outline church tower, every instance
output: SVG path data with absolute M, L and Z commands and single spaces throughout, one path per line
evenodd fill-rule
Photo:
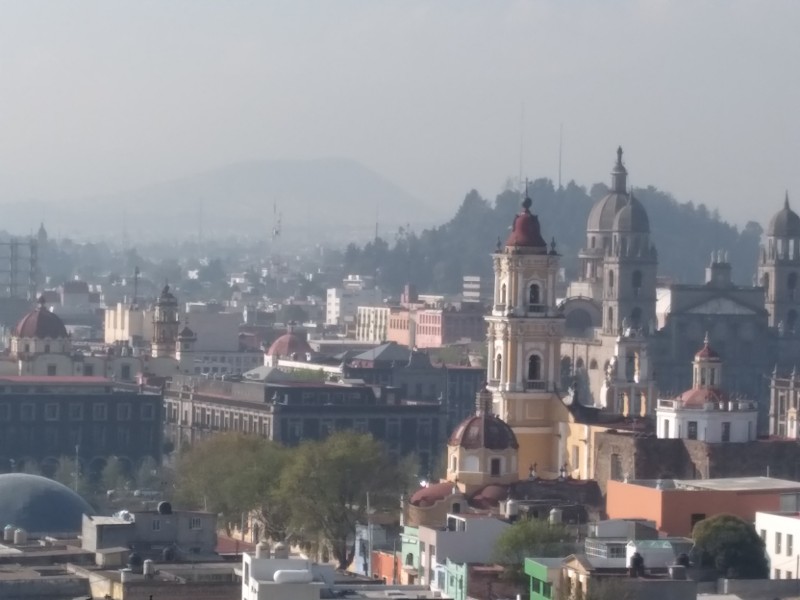
M 541 234 L 539 220 L 530 210 L 532 202 L 526 190 L 521 212 L 515 217 L 510 234 L 504 245 L 500 245 L 492 256 L 494 269 L 494 300 L 491 315 L 486 317 L 488 328 L 488 389 L 492 392 L 494 413 L 513 429 L 519 444 L 518 472 L 521 478 L 527 477 L 529 465 L 538 463 L 540 471 L 556 474 L 563 461 L 563 452 L 558 441 L 559 428 L 555 421 L 556 412 L 563 407 L 557 388 L 560 377 L 560 344 L 564 329 L 564 319 L 556 309 L 555 289 L 559 260 L 554 241 L 549 250 Z
M 785 332 L 797 332 L 798 312 L 800 308 L 800 289 L 798 289 L 798 278 L 800 274 L 800 218 L 790 207 L 787 191 L 783 208 L 771 219 L 766 234 L 766 244 L 761 247 L 758 270 L 758 282 L 765 290 L 765 307 L 769 314 L 769 325 Z
M 165 285 L 154 307 L 153 320 L 153 337 L 151 347 L 151 354 L 153 358 L 170 357 L 175 357 L 176 345 L 179 326 L 178 303 L 176 298 L 170 291 L 169 286 Z

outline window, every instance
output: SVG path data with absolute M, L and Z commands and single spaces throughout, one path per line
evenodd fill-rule
M 775 554 L 779 554 L 781 553 L 782 545 L 782 535 L 780 532 L 776 532 L 775 535 L 774 541 L 775 545 L 774 548 L 775 548 L 774 552 Z
M 93 420 L 98 421 L 105 421 L 107 418 L 107 405 L 104 403 L 94 403 L 93 408 Z
M 130 380 L 131 378 L 131 369 L 130 365 L 126 364 L 122 364 L 124 365 L 121 365 L 121 379 L 124 380 Z
M 202 528 L 202 521 L 200 517 L 191 517 L 189 527 L 192 530 L 201 530 Z
M 502 355 L 498 353 L 495 359 L 494 378 L 498 380 L 501 379 L 502 365 Z
M 49 403 L 45 405 L 45 420 L 50 421 L 54 421 L 58 420 L 59 416 L 59 405 L 55 403 Z
M 49 354 L 50 352 L 50 344 L 45 344 L 44 347 L 44 352 L 45 354 Z
M 161 524 L 160 519 L 154 519 L 152 522 L 152 530 L 155 531 L 160 531 L 161 529 Z
M 47 375 L 50 376 L 55 376 L 57 373 L 57 368 L 55 364 L 48 364 L 47 367 Z
M 781 570 L 779 569 L 775 569 L 773 579 L 780 579 L 781 577 Z
M 145 404 L 142 404 L 140 410 L 140 419 L 146 421 L 150 421 L 154 420 L 155 416 L 155 409 L 153 403 L 149 403 Z
M 84 376 L 94 376 L 94 366 L 88 364 L 83 366 L 83 372 Z
M 532 355 L 529 357 L 528 364 L 527 379 L 530 381 L 537 381 L 541 380 L 541 358 L 537 355 Z
M 635 270 L 632 275 L 632 285 L 635 297 L 639 295 L 640 288 L 642 287 L 642 275 L 641 271 Z
M 698 430 L 696 421 L 688 421 L 688 428 L 687 435 L 688 439 L 695 440 L 697 439 L 697 432 Z
M 70 403 L 69 408 L 69 419 L 72 421 L 78 421 L 83 420 L 83 405 L 79 403 Z
M 128 403 L 122 403 L 117 406 L 117 421 L 126 421 L 130 420 L 131 416 L 131 405 Z
M 731 422 L 722 422 L 722 427 L 721 442 L 729 442 L 730 440 L 731 426 Z
M 499 476 L 501 468 L 501 462 L 500 458 L 492 458 L 490 462 L 490 472 L 491 476 Z
M 452 508 L 451 512 L 454 514 L 460 514 L 461 510 L 461 504 L 457 502 L 456 502 L 452 504 Z
M 20 410 L 20 417 L 22 421 L 33 421 L 35 418 L 35 406 L 30 403 L 26 403 L 21 405 Z
M 791 534 L 787 534 L 786 539 L 786 555 L 790 557 L 793 553 L 793 535 Z
M 762 529 L 760 531 L 760 537 L 762 541 L 766 542 L 766 536 L 767 538 L 766 530 Z
M 540 289 L 538 284 L 531 284 L 529 290 L 529 304 L 534 306 L 541 304 Z
M 665 420 L 663 424 L 663 438 L 668 439 L 669 439 L 670 435 L 670 422 L 669 420 Z

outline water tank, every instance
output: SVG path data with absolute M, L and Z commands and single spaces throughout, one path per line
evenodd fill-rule
M 13 542 L 14 536 L 14 532 L 16 528 L 12 525 L 8 524 L 10 525 L 6 525 L 3 531 L 3 540 L 6 542 Z
M 675 564 L 668 567 L 670 578 L 674 580 L 687 580 L 686 567 L 682 565 Z
M 282 542 L 278 542 L 273 549 L 273 557 L 277 559 L 289 559 L 289 547 Z
M 126 583 L 132 579 L 132 573 L 131 569 L 127 568 L 120 570 L 120 579 L 122 584 Z
M 517 501 L 513 499 L 509 499 L 506 503 L 505 508 L 506 517 L 514 517 L 518 515 L 519 511 L 519 505 Z
M 153 560 L 148 559 L 143 561 L 143 573 L 145 577 L 152 578 L 155 574 L 155 564 Z
M 265 541 L 260 541 L 256 546 L 255 553 L 255 557 L 259 559 L 265 559 L 270 558 L 271 552 L 269 544 Z
M 313 579 L 311 572 L 307 570 L 279 570 L 274 573 L 273 581 L 278 584 L 295 583 L 311 583 Z
M 27 541 L 27 533 L 24 529 L 18 528 L 14 530 L 13 539 L 14 544 L 17 545 L 25 544 Z
M 558 524 L 562 523 L 563 517 L 563 511 L 558 508 L 552 508 L 549 513 L 549 524 Z
M 170 502 L 163 501 L 158 504 L 157 510 L 160 515 L 172 515 L 172 508 Z

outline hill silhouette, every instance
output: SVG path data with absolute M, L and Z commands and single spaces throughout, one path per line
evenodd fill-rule
M 348 272 L 375 273 L 384 289 L 397 293 L 406 282 L 412 282 L 422 291 L 460 292 L 463 275 L 480 275 L 491 279 L 492 269 L 488 255 L 495 250 L 498 238 L 504 243 L 515 214 L 520 210 L 521 193 L 507 188 L 491 202 L 474 190 L 468 193 L 454 216 L 444 225 L 423 230 L 419 233 L 400 229 L 391 244 L 380 238 L 361 246 L 350 244 L 344 254 L 344 267 Z M 701 282 L 711 253 L 720 249 L 728 251 L 735 281 L 742 284 L 752 283 L 762 229 L 757 223 L 750 223 L 742 230 L 721 220 L 716 212 L 710 212 L 705 206 L 679 202 L 667 193 L 648 187 L 633 191 L 647 209 L 651 225 L 651 235 L 659 253 L 659 274 L 684 283 Z M 565 188 L 555 189 L 550 179 L 538 179 L 528 188 L 533 201 L 533 210 L 539 217 L 545 239 L 555 238 L 567 277 L 571 279 L 577 277 L 577 255 L 585 242 L 586 221 L 593 202 L 608 191 L 604 184 L 595 184 L 590 192 L 571 181 Z

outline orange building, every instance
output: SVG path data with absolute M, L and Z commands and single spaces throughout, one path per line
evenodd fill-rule
M 759 511 L 796 511 L 800 502 L 800 482 L 764 477 L 743 477 L 699 480 L 663 480 L 609 481 L 607 489 L 607 511 L 609 519 L 624 518 L 640 518 L 654 521 L 659 530 L 673 536 L 690 536 L 694 525 L 700 520 L 719 514 L 731 514 L 751 522 L 755 520 L 755 513 Z
M 396 584 L 400 583 L 400 575 L 402 572 L 402 566 L 399 554 L 395 552 L 380 550 L 376 550 L 372 552 L 372 573 L 374 578 L 383 580 L 386 584 Z

